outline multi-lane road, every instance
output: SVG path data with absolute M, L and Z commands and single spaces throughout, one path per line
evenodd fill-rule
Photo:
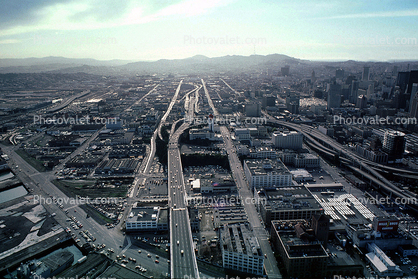
M 244 201 L 252 201 L 253 196 L 244 175 L 241 163 L 236 152 L 236 149 L 232 142 L 230 133 L 226 126 L 221 126 L 220 129 L 222 137 L 224 141 L 227 152 L 232 173 L 236 183 L 240 197 L 246 212 L 248 220 L 259 243 L 261 250 L 267 256 L 264 260 L 264 268 L 268 278 L 282 278 L 280 272 L 268 239 L 269 237 L 267 232 L 261 222 L 261 218 L 256 209 L 254 203 Z M 206 97 L 215 117 L 219 117 L 220 115 L 214 106 L 203 79 L 201 79 Z
M 314 128 L 306 125 L 293 123 L 282 121 L 277 120 L 266 114 L 269 118 L 269 121 L 273 122 L 292 129 L 300 132 L 309 140 L 315 142 L 320 145 L 315 139 L 319 139 L 324 142 L 339 154 L 343 157 L 347 158 L 351 161 L 353 165 L 357 165 L 361 167 L 359 168 L 353 168 L 353 171 L 357 171 L 361 172 L 362 169 L 369 173 L 373 181 L 379 185 L 380 187 L 402 199 L 410 200 L 416 197 L 413 196 L 396 186 L 377 171 L 372 167 L 377 165 L 376 164 L 365 159 L 360 156 L 349 149 L 328 136 L 321 133 L 321 132 Z M 416 211 L 418 211 L 418 208 L 413 204 L 408 204 L 407 206 Z
M 189 217 L 186 200 L 186 191 L 181 161 L 181 157 L 178 143 L 180 135 L 189 127 L 189 123 L 183 123 L 176 131 L 175 128 L 177 121 L 172 124 L 168 149 L 168 189 L 170 213 L 170 238 L 171 244 L 170 248 L 171 262 L 171 278 L 199 278 L 199 274 L 194 249 Z M 192 117 L 194 111 L 194 107 L 197 102 L 196 98 L 190 97 L 187 114 Z M 198 86 L 195 90 L 199 90 Z
M 168 177 L 170 217 L 170 236 L 171 244 L 170 248 L 171 256 L 171 278 L 199 278 L 199 276 L 195 254 L 193 245 L 192 236 L 187 206 L 185 200 L 186 192 L 178 142 L 180 136 L 188 126 L 186 123 L 181 125 L 178 129 L 170 138 L 168 153 Z

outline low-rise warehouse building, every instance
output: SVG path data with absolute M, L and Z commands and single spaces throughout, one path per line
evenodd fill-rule
M 152 230 L 163 231 L 168 230 L 168 210 L 158 207 L 138 207 L 134 206 L 127 219 L 126 220 L 126 232 L 139 231 L 148 231 Z

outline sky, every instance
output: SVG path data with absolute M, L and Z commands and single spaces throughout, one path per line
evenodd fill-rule
M 318 60 L 346 60 L 350 59 L 362 61 L 418 60 L 418 0 L 393 0 L 314 0 L 310 1 L 292 0 L 141 0 L 0 0 L 0 58 L 17 58 L 59 56 L 71 58 L 92 58 L 100 60 L 121 59 L 135 61 L 151 61 L 161 59 L 177 59 L 200 55 L 215 57 L 230 55 L 264 55 L 277 53 L 303 59 Z

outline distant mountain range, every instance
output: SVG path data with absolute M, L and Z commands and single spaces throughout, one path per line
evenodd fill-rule
M 198 72 L 224 69 L 227 70 L 235 70 L 244 69 L 255 66 L 275 63 L 288 64 L 298 63 L 302 60 L 279 54 L 265 55 L 240 56 L 236 55 L 211 58 L 201 55 L 197 55 L 189 58 L 168 60 L 169 59 L 163 59 L 155 61 L 143 61 L 137 62 L 122 60 L 112 60 L 104 61 L 92 59 L 76 59 L 61 57 L 29 58 L 19 59 L 0 59 L 0 73 L 38 73 L 42 72 L 57 73 L 73 73 L 82 72 L 94 74 L 120 74 L 136 72 L 139 73 L 153 73 Z
M 303 66 L 304 64 L 311 65 L 314 63 L 327 64 L 333 67 L 344 64 L 363 64 L 366 62 L 358 62 L 350 60 L 343 62 L 316 62 L 307 60 L 303 60 L 280 54 L 273 54 L 269 55 L 257 55 L 243 56 L 235 55 L 210 58 L 203 55 L 197 55 L 189 58 L 168 60 L 169 59 L 163 59 L 155 61 L 146 61 L 136 62 L 124 60 L 110 60 L 104 61 L 92 59 L 76 59 L 61 57 L 29 58 L 19 59 L 0 59 L 0 73 L 77 73 L 82 72 L 92 74 L 108 75 L 117 74 L 143 74 L 164 73 L 168 74 L 173 73 L 187 74 L 194 73 L 215 73 L 231 71 L 241 71 L 263 69 L 280 69 L 280 66 L 288 65 Z

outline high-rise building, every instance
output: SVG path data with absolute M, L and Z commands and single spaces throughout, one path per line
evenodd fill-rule
M 410 109 L 409 110 L 410 117 L 413 117 L 418 118 L 418 83 L 414 83 L 413 86 L 411 93 Z
M 367 89 L 367 96 L 366 96 L 368 100 L 371 100 L 374 93 L 374 85 L 373 83 L 369 85 Z
M 389 158 L 389 161 L 391 161 L 402 158 L 405 150 L 406 141 L 405 136 L 405 134 L 399 131 L 386 131 L 384 135 L 383 146 L 383 151 L 387 153 Z
M 339 108 L 341 104 L 341 95 L 342 91 L 341 89 L 341 85 L 334 82 L 333 84 L 328 84 L 328 90 L 327 109 L 329 110 L 333 108 Z
M 344 70 L 342 69 L 337 69 L 336 72 L 336 76 L 334 76 L 338 79 L 343 79 L 344 77 Z
M 358 95 L 359 85 L 359 81 L 357 80 L 353 80 L 351 84 L 351 88 L 350 92 L 349 101 L 351 103 L 356 103 L 356 102 Z
M 393 75 L 397 75 L 398 71 L 398 66 L 395 65 L 393 68 L 392 73 Z
M 367 100 L 366 96 L 362 95 L 361 95 L 357 98 L 356 107 L 362 109 L 367 107 Z
M 245 112 L 247 117 L 257 117 L 261 116 L 261 104 L 259 103 L 249 103 L 245 104 Z
M 363 71 L 362 80 L 365 81 L 366 81 L 370 79 L 370 68 L 369 66 L 365 66 L 363 67 Z
M 311 80 L 312 84 L 315 83 L 316 79 L 315 71 L 313 69 L 311 76 Z
M 300 101 L 300 97 L 298 93 L 294 92 L 288 92 L 286 96 L 286 107 L 289 112 L 293 114 L 298 114 L 299 112 Z
M 398 72 L 398 74 L 396 82 L 396 86 L 399 86 L 399 94 L 397 102 L 397 106 L 396 108 L 400 109 L 404 109 L 409 112 L 410 106 L 411 96 L 414 83 L 418 83 L 418 70 L 412 70 L 414 71 L 402 72 Z
M 262 108 L 270 107 L 274 107 L 275 105 L 276 97 L 270 94 L 266 94 L 268 95 L 264 95 L 262 101 Z

